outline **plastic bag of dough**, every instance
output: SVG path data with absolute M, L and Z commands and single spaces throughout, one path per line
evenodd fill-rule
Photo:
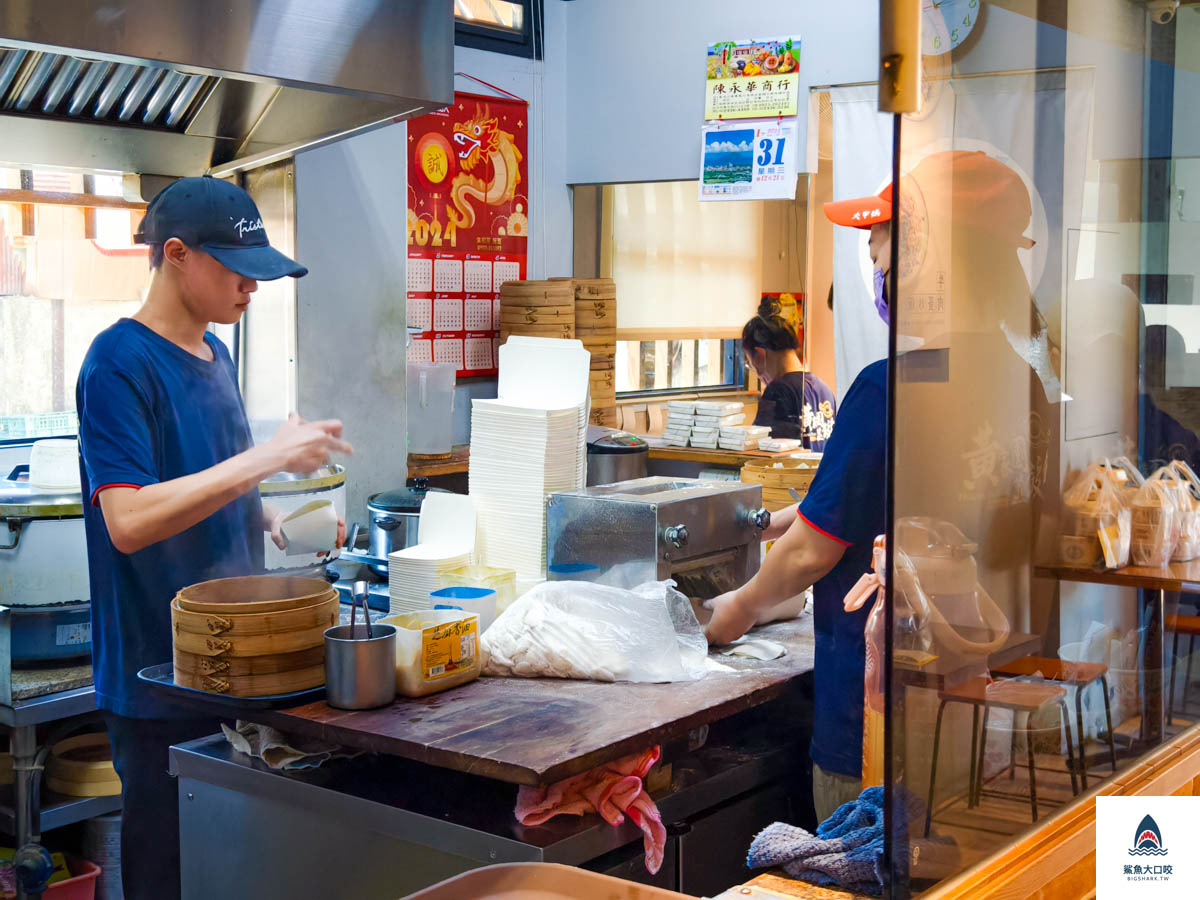
M 1060 541 L 1060 558 L 1064 565 L 1085 568 L 1096 566 L 1116 568 L 1129 564 L 1131 543 L 1131 515 L 1128 495 L 1124 496 L 1110 475 L 1112 466 L 1108 460 L 1090 464 L 1063 494 L 1063 514 Z
M 574 678 L 604 681 L 663 682 L 696 680 L 715 667 L 708 660 L 708 643 L 687 597 L 675 590 L 673 581 L 651 582 L 629 590 L 586 582 L 560 581 L 539 584 L 505 610 L 481 638 L 484 661 L 483 675 Z
M 1135 565 L 1149 567 L 1166 567 L 1171 560 L 1178 542 L 1180 526 L 1176 493 L 1170 482 L 1157 477 L 1158 473 L 1146 480 L 1134 496 L 1131 510 L 1132 522 L 1131 560 Z

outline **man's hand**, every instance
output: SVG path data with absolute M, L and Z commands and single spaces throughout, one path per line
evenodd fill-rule
M 738 591 L 732 591 L 705 602 L 704 606 L 713 611 L 713 615 L 705 630 L 709 644 L 727 644 L 742 636 L 756 624 L 756 616 L 753 611 L 748 611 L 739 600 Z
M 266 446 L 279 464 L 279 470 L 300 473 L 312 472 L 329 462 L 330 452 L 353 453 L 351 445 L 341 439 L 343 427 L 339 420 L 305 421 L 295 413 L 290 413 L 287 422 L 278 429 Z
M 287 540 L 282 531 L 282 524 L 288 513 L 285 511 L 275 511 L 271 508 L 269 513 L 268 508 L 264 503 L 264 517 L 269 516 L 268 527 L 272 540 L 279 550 L 286 552 L 288 544 Z

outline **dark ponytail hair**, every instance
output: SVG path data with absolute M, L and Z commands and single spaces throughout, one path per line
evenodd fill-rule
M 748 354 L 759 348 L 775 351 L 797 350 L 798 346 L 798 336 L 792 325 L 781 316 L 782 310 L 777 298 L 764 296 L 760 303 L 757 316 L 746 323 L 743 329 L 742 340 L 743 348 Z

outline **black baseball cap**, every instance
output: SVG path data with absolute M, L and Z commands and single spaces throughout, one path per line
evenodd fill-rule
M 236 184 L 207 176 L 180 178 L 160 191 L 150 203 L 140 229 L 134 238 L 137 243 L 161 244 L 172 238 L 177 238 L 189 246 L 202 249 L 237 274 L 260 281 L 274 280 L 286 276 L 301 277 L 309 271 L 270 245 L 258 210 L 250 195 Z

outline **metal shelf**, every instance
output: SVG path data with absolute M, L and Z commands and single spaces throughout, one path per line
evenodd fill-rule
M 79 798 L 62 795 L 47 790 L 43 792 L 43 801 L 41 807 L 41 831 L 45 832 L 116 811 L 121 809 L 121 799 L 120 795 L 103 797 Z M 10 834 L 14 834 L 15 828 L 12 787 L 6 787 L 0 794 L 0 829 Z
M 59 692 L 25 700 L 16 701 L 12 706 L 0 705 L 0 725 L 15 727 L 34 725 L 68 718 L 88 712 L 92 712 L 97 709 L 94 686 L 89 685 L 71 690 Z

